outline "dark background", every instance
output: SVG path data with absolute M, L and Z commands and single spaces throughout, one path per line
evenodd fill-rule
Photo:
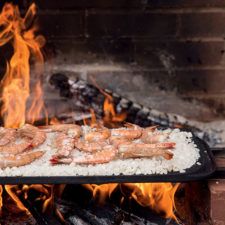
M 142 71 L 146 80 L 151 79 L 162 90 L 173 90 L 182 98 L 190 100 L 195 99 L 209 106 L 216 115 L 224 117 L 225 113 L 225 73 L 224 60 L 225 48 L 224 44 L 225 34 L 225 0 L 126 0 L 36 0 L 40 28 L 40 32 L 48 39 L 44 51 L 45 59 L 51 63 L 80 64 L 89 65 L 96 62 L 108 65 L 122 64 L 135 74 L 135 70 Z M 19 5 L 23 14 L 33 1 L 28 0 L 10 1 Z M 0 49 L 0 59 L 3 64 L 10 54 L 8 50 Z M 122 70 L 119 75 L 123 76 Z M 1 1 L 1 8 L 4 1 Z

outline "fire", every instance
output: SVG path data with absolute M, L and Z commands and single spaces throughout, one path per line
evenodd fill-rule
M 138 203 L 144 207 L 150 207 L 158 213 L 163 213 L 166 219 L 167 218 L 171 218 L 176 219 L 174 212 L 175 207 L 174 196 L 179 185 L 178 183 L 173 185 L 172 183 L 138 183 L 136 184 L 125 184 L 130 188 L 132 188 L 132 196 Z
M 4 127 L 8 127 L 17 128 L 21 126 L 26 122 L 33 123 L 40 115 L 43 111 L 45 114 L 45 118 L 47 118 L 47 114 L 44 108 L 44 103 L 42 99 L 43 95 L 41 81 L 41 75 L 43 71 L 43 64 L 44 60 L 41 51 L 41 47 L 44 45 L 45 41 L 44 37 L 40 35 L 35 35 L 38 28 L 35 22 L 36 11 L 36 5 L 32 3 L 24 17 L 21 17 L 19 7 L 7 2 L 3 7 L 2 11 L 0 14 L 0 46 L 8 45 L 12 45 L 13 53 L 11 59 L 6 64 L 6 71 L 1 83 L 1 98 L 2 104 L 1 109 L 1 113 L 4 123 Z M 0 186 L 0 209 L 3 205 L 2 196 L 4 188 L 6 192 L 16 204 L 17 208 L 22 211 L 29 213 L 17 196 L 19 191 L 21 191 L 18 185 L 7 185 L 3 186 Z M 33 60 L 33 86 L 31 89 L 30 68 L 30 64 Z M 28 104 L 28 99 L 30 95 L 30 90 L 33 90 L 33 100 L 31 104 Z M 47 199 L 44 207 L 46 207 L 51 198 L 49 195 L 49 199 Z M 27 185 L 23 185 L 25 189 Z
M 28 113 L 28 117 L 32 123 L 40 113 L 43 107 L 41 83 L 40 82 L 40 74 L 42 73 L 43 57 L 40 49 L 44 44 L 44 37 L 35 35 L 37 28 L 34 22 L 34 20 L 36 13 L 36 5 L 32 3 L 23 19 L 21 16 L 18 7 L 7 2 L 3 7 L 0 17 L 0 47 L 9 43 L 12 44 L 13 50 L 13 54 L 7 65 L 6 72 L 1 82 L 2 91 L 1 95 L 1 99 L 3 103 L 1 111 L 1 114 L 3 118 L 5 127 L 11 127 L 16 128 L 21 126 L 26 122 L 27 103 L 30 93 L 30 60 L 34 58 L 34 65 L 36 80 L 34 91 L 35 98 Z
M 93 196 L 99 203 L 103 204 L 112 194 L 118 186 L 121 189 L 125 188 L 129 189 L 129 195 L 124 197 L 132 198 L 139 204 L 144 207 L 149 207 L 158 213 L 162 214 L 166 218 L 171 218 L 177 220 L 177 219 L 174 213 L 175 205 L 174 196 L 180 184 L 164 183 L 127 183 L 125 184 L 109 184 L 95 185 L 97 184 L 84 185 L 87 189 L 91 191 Z
M 54 117 L 50 119 L 50 125 L 53 125 L 60 124 L 60 121 L 55 117 Z
M 174 197 L 177 190 L 179 186 L 179 183 L 174 184 L 170 183 L 136 183 L 118 184 L 115 183 L 111 184 L 101 184 L 103 185 L 90 184 L 82 185 L 86 188 L 91 191 L 94 199 L 102 205 L 112 194 L 118 187 L 124 186 L 129 189 L 130 197 L 136 201 L 139 204 L 144 207 L 149 207 L 156 212 L 162 214 L 166 218 L 171 218 L 177 220 L 177 218 L 174 213 L 175 208 L 175 204 Z M 101 89 L 98 86 L 95 81 L 95 86 L 99 88 L 105 97 L 103 108 L 104 113 L 103 120 L 104 124 L 114 128 L 117 122 L 123 122 L 126 118 L 126 113 L 117 114 L 113 102 L 113 97 L 106 93 Z M 96 124 L 96 116 L 93 110 L 90 111 L 92 116 L 91 121 L 91 125 Z
M 108 95 L 110 94 L 105 94 L 105 98 L 103 107 L 104 115 L 103 120 L 105 124 L 111 124 L 111 125 L 125 121 L 125 120 L 127 116 L 126 112 L 120 113 L 121 114 L 116 113 L 116 111 L 114 105 L 112 96 Z
M 13 54 L 11 58 L 7 63 L 5 75 L 1 82 L 1 99 L 2 103 L 1 114 L 3 118 L 5 127 L 9 127 L 18 128 L 28 121 L 34 123 L 42 112 L 44 114 L 47 119 L 47 114 L 44 108 L 43 95 L 41 81 L 41 76 L 43 68 L 43 56 L 41 52 L 41 48 L 45 42 L 44 37 L 36 35 L 37 27 L 35 23 L 36 8 L 35 3 L 31 5 L 24 17 L 21 17 L 18 7 L 7 2 L 4 6 L 0 15 L 0 46 L 8 44 L 12 44 L 13 50 Z M 163 213 L 168 218 L 176 219 L 174 212 L 175 207 L 174 196 L 179 184 L 165 183 L 138 183 L 134 184 L 122 184 L 84 185 L 93 193 L 93 197 L 102 203 L 119 187 L 123 186 L 130 190 L 130 196 L 141 205 L 145 207 L 150 207 L 159 213 Z M 18 198 L 18 193 L 23 194 L 25 198 L 29 197 L 29 190 L 35 190 L 41 194 L 35 201 L 41 201 L 43 206 L 42 208 L 43 212 L 47 211 L 52 205 L 54 198 L 54 185 L 22 185 L 22 189 L 17 185 L 7 185 L 3 187 L 14 202 L 15 201 L 18 208 L 23 211 L 29 213 Z M 118 114 L 115 109 L 112 96 L 105 92 L 96 84 L 95 86 L 102 92 L 105 97 L 103 108 L 104 112 L 103 120 L 104 124 L 113 127 L 117 126 L 115 124 L 123 122 L 126 118 L 126 113 L 122 113 Z M 34 63 L 34 76 L 33 99 L 32 103 L 28 106 L 28 101 L 30 94 L 30 65 L 31 59 Z M 2 197 L 3 186 L 0 186 L 0 210 L 3 205 Z M 96 117 L 93 110 L 91 111 L 92 117 L 91 124 L 96 124 Z M 56 124 L 60 122 L 55 118 L 49 123 Z M 62 192 L 65 186 L 59 190 Z

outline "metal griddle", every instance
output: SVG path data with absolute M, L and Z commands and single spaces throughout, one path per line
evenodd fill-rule
M 12 177 L 14 176 L 8 177 L 0 177 L 0 184 L 83 184 L 92 183 L 96 184 L 105 183 L 127 183 L 142 182 L 140 183 L 149 182 L 185 182 L 189 181 L 200 180 L 208 178 L 214 173 L 216 168 L 214 160 L 213 155 L 209 147 L 205 142 L 198 138 L 194 136 L 193 140 L 197 146 L 200 150 L 200 158 L 198 162 L 201 164 L 196 164 L 187 170 L 183 173 L 175 172 L 171 172 L 167 174 L 137 175 L 130 175 L 108 176 L 51 176 L 31 177 L 33 176 L 25 177 Z

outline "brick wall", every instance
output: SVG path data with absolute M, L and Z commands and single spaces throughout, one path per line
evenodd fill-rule
M 85 64 L 98 62 L 107 63 L 116 63 L 128 66 L 133 71 L 143 69 L 148 76 L 156 77 L 162 88 L 174 88 L 180 96 L 191 98 L 197 98 L 206 103 L 214 103 L 213 107 L 219 107 L 220 113 L 224 114 L 225 94 L 225 0 L 121 0 L 36 0 L 39 10 L 39 20 L 41 29 L 48 40 L 45 51 L 46 58 L 50 60 L 59 57 L 64 63 Z M 19 4 L 25 9 L 29 6 L 32 0 L 19 0 Z M 163 82 L 165 75 L 169 78 L 166 84 Z

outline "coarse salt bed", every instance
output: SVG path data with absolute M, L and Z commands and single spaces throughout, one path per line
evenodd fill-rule
M 170 132 L 168 141 L 176 142 L 176 147 L 172 150 L 173 154 L 173 158 L 171 160 L 167 160 L 161 157 L 155 157 L 150 159 L 144 158 L 134 159 L 130 159 L 122 160 L 118 159 L 105 164 L 89 165 L 78 165 L 74 164 L 66 165 L 56 165 L 52 166 L 49 161 L 51 156 L 55 154 L 56 150 L 51 144 L 54 139 L 55 135 L 54 133 L 48 133 L 46 142 L 36 149 L 44 150 L 45 152 L 44 156 L 28 165 L 19 167 L 7 168 L 0 170 L 0 176 L 69 176 L 75 176 L 82 175 L 86 176 L 101 175 L 132 175 L 145 174 L 143 175 L 152 174 L 166 174 L 173 171 L 177 172 L 184 173 L 186 169 L 191 167 L 195 164 L 199 165 L 198 159 L 200 158 L 199 150 L 192 140 L 192 134 L 189 132 L 184 132 L 177 129 L 172 130 L 168 129 L 162 132 Z M 87 131 L 89 129 L 86 127 L 82 127 Z

